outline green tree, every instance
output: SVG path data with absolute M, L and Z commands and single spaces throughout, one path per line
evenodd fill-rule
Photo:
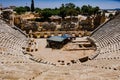
M 93 14 L 93 10 L 94 8 L 92 6 L 88 5 L 88 14 L 89 16 Z
M 81 12 L 80 7 L 76 7 L 76 10 L 79 15 Z
M 82 14 L 88 14 L 88 6 L 87 5 L 83 5 L 81 8 Z
M 65 17 L 67 13 L 65 9 L 65 5 L 63 3 L 60 8 L 60 14 L 59 14 L 64 20 L 64 16 Z
M 27 11 L 25 7 L 18 7 L 16 8 L 15 8 L 14 12 L 15 10 L 17 14 L 21 14 L 26 12 Z
M 64 18 L 66 15 L 66 10 L 65 9 L 61 9 L 60 11 L 60 15 L 64 20 Z
M 35 12 L 37 13 L 41 13 L 42 10 L 39 8 L 35 8 Z
M 45 8 L 47 9 L 42 10 L 41 14 L 46 22 L 47 21 L 48 21 L 50 16 L 52 15 L 51 9 L 49 8 Z
M 27 10 L 25 11 L 30 11 L 30 7 L 27 6 L 23 7 Z
M 65 3 L 65 7 L 70 9 L 71 8 L 75 9 L 74 8 L 76 7 L 75 4 L 71 3 L 67 3 L 66 5 Z
M 93 13 L 96 14 L 99 12 L 100 8 L 97 6 L 93 8 Z
M 81 8 L 81 10 L 82 14 L 91 16 L 93 13 L 94 15 L 98 13 L 100 9 L 98 8 L 100 7 L 95 6 L 97 7 L 93 7 L 89 5 L 83 5 Z
M 62 4 L 62 6 L 60 8 L 60 16 L 64 19 L 65 16 L 72 16 L 76 15 L 80 13 L 80 8 L 75 6 L 76 5 L 72 3 L 68 3 L 66 4 Z
M 31 11 L 34 12 L 34 0 L 31 0 Z

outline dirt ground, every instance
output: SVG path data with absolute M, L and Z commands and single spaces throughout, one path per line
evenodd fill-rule
M 66 62 L 70 62 L 72 60 L 77 60 L 83 57 L 88 56 L 94 53 L 94 50 L 78 50 L 70 51 L 66 51 L 62 48 L 63 49 L 56 49 L 46 48 L 47 43 L 46 39 L 35 39 L 36 43 L 37 41 L 38 51 L 34 53 L 32 53 L 35 57 L 46 60 L 47 61 L 52 62 L 56 64 L 58 63 L 58 60 L 62 60 Z M 72 46 L 71 43 L 69 43 L 64 46 L 65 47 L 67 46 L 71 47 L 75 47 L 76 46 Z M 85 40 L 84 38 L 83 40 Z

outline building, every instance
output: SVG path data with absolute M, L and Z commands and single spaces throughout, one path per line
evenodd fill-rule
M 64 36 L 53 36 L 47 39 L 47 43 L 48 43 L 47 47 L 60 49 L 61 48 L 67 43 L 71 40 L 72 37 L 70 35 L 66 34 L 62 35 Z

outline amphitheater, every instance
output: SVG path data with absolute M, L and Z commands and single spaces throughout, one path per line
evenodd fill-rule
M 27 38 L 25 34 L 20 30 L 14 27 L 11 27 L 6 24 L 3 20 L 0 20 L 0 80 L 120 80 L 120 53 L 119 55 L 120 49 L 120 14 L 113 19 L 98 27 L 88 38 L 88 40 L 93 41 L 96 46 L 96 50 L 93 54 L 88 56 L 89 60 L 88 60 L 85 62 L 80 62 L 80 61 L 76 59 L 75 64 L 66 65 L 60 66 L 51 60 L 47 59 L 48 58 L 50 57 L 46 54 L 43 56 L 48 56 L 42 60 L 39 55 L 39 59 L 37 54 L 35 57 L 35 52 L 33 55 L 27 54 L 24 53 L 24 51 L 23 47 L 27 47 L 29 43 L 29 38 Z M 42 52 L 42 47 L 38 50 Z M 52 51 L 48 49 L 46 52 Z M 45 46 L 41 44 L 41 46 Z M 50 53 L 49 53 L 49 54 L 53 55 Z

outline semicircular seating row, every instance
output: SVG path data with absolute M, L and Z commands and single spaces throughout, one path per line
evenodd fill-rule
M 7 80 L 5 79 L 13 80 L 17 80 L 22 78 L 23 79 L 27 80 L 31 80 L 36 76 L 40 74 L 42 72 L 46 70 L 50 67 L 52 66 L 44 66 L 44 64 L 40 64 L 36 62 L 29 59 L 31 57 L 28 55 L 24 55 L 23 52 L 22 47 L 26 47 L 28 44 L 28 38 L 26 38 L 26 36 L 22 34 L 17 30 L 16 30 L 9 26 L 2 20 L 0 20 L 0 80 Z M 35 65 L 37 66 L 34 66 Z
M 112 70 L 111 69 L 120 71 L 120 14 L 118 15 L 113 19 L 106 23 L 89 37 L 90 39 L 94 41 L 97 47 L 97 51 L 99 52 L 95 53 L 100 55 L 97 56 L 93 59 L 85 63 L 83 63 L 83 65 L 88 66 L 90 66 L 98 68 L 108 69 Z
M 95 58 L 84 63 L 80 63 L 80 65 L 75 64 L 75 66 L 65 67 L 57 67 L 50 65 L 41 64 L 29 59 L 30 58 L 29 56 L 25 56 L 22 52 L 22 47 L 27 45 L 27 39 L 24 35 L 20 34 L 20 32 L 15 30 L 8 26 L 2 21 L 0 20 L 0 62 L 0 79 L 2 80 L 6 79 L 17 80 L 23 78 L 21 79 L 29 80 L 33 80 L 43 72 L 45 72 L 42 77 L 42 78 L 45 76 L 44 80 L 49 80 L 60 79 L 60 75 L 61 77 L 62 75 L 61 80 L 65 80 L 69 79 L 74 80 L 74 79 L 89 80 L 112 80 L 119 80 L 120 78 L 120 72 L 119 74 L 120 68 L 120 15 L 117 16 L 117 17 L 110 21 L 105 24 L 100 28 L 93 34 L 89 37 L 96 43 L 97 47 L 97 51 L 96 54 L 98 54 Z M 47 72 L 48 70 L 48 73 L 45 73 Z M 58 76 L 59 74 L 59 77 L 56 76 Z M 69 78 L 67 77 L 70 77 L 70 79 Z M 63 79 L 62 78 L 66 78 L 64 79 Z

